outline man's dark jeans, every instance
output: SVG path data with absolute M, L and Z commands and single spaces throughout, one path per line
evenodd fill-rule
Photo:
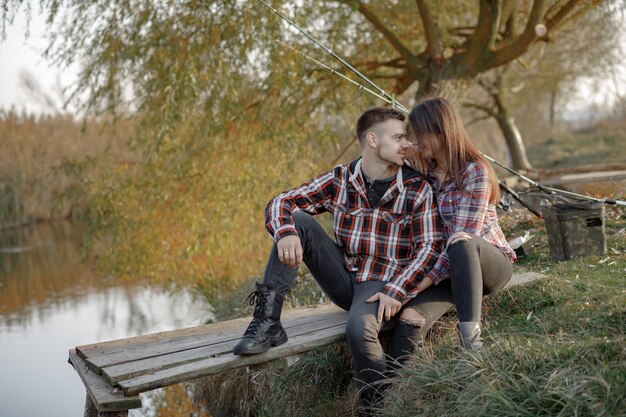
M 388 369 L 385 354 L 378 338 L 382 323 L 377 322 L 378 303 L 366 303 L 366 299 L 384 289 L 385 282 L 375 281 L 356 283 L 356 273 L 346 270 L 344 263 L 344 252 L 327 234 L 312 216 L 299 210 L 293 216 L 294 224 L 302 243 L 304 262 L 325 293 L 334 304 L 349 312 L 346 325 L 346 338 L 353 355 L 358 385 L 361 389 L 361 397 L 366 406 L 370 404 L 377 390 L 375 383 L 382 380 Z M 285 266 L 279 259 L 275 244 L 265 271 L 264 282 L 273 284 L 278 294 L 283 295 L 290 289 L 296 277 L 298 268 Z M 437 303 L 426 303 L 421 311 L 426 313 L 428 324 L 432 325 L 443 313 Z M 424 334 L 427 329 L 425 324 L 419 328 Z M 434 306 L 433 314 L 428 314 Z

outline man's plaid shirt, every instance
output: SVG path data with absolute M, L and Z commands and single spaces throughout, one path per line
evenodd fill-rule
M 386 192 L 376 206 L 370 207 L 361 168 L 361 158 L 349 164 L 341 165 L 292 190 L 282 193 L 269 202 L 266 209 L 266 228 L 275 241 L 283 237 L 298 234 L 292 222 L 292 213 L 297 210 L 302 210 L 314 215 L 324 212 L 332 213 L 336 242 L 344 251 L 344 261 L 346 269 L 356 272 L 356 282 L 378 280 L 387 282 L 384 293 L 400 301 L 415 294 L 411 292 L 433 267 L 443 246 L 443 239 L 439 224 L 431 187 L 420 174 L 406 167 L 400 169 Z
M 491 184 L 488 177 L 487 169 L 480 163 L 472 162 L 467 165 L 462 177 L 462 181 L 465 191 L 460 191 L 454 181 L 450 179 L 446 180 L 443 185 L 436 193 L 436 198 L 438 209 L 443 225 L 443 232 L 446 242 L 453 233 L 464 232 L 482 237 L 501 250 L 511 262 L 515 262 L 516 258 L 515 252 L 510 248 L 498 223 L 495 206 L 489 203 L 489 199 L 491 191 Z M 429 275 L 435 285 L 449 277 L 449 259 L 446 247 Z M 428 179 L 435 189 L 436 177 L 430 175 Z

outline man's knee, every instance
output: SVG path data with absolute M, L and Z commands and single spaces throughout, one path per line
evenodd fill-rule
M 365 315 L 358 317 L 352 317 L 347 320 L 345 329 L 346 335 L 346 339 L 352 350 L 353 349 L 359 349 L 368 343 L 377 342 L 378 340 L 379 325 L 373 315 Z
M 317 228 L 322 228 L 312 215 L 304 211 L 298 210 L 292 214 L 292 219 L 295 227 L 301 239 L 304 239 L 310 231 Z
M 292 218 L 295 224 L 306 223 L 310 222 L 314 218 L 310 214 L 306 212 L 301 210 L 298 210 L 294 212 L 293 211 Z

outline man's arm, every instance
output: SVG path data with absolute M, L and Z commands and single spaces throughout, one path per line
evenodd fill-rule
M 334 193 L 336 172 L 337 168 L 334 170 L 323 174 L 300 186 L 280 194 L 274 198 L 267 204 L 265 213 L 266 225 L 266 229 L 275 242 L 283 237 L 297 234 L 296 230 L 293 224 L 292 216 L 293 212 L 297 209 L 305 211 L 311 214 L 318 214 L 327 211 L 330 207 L 330 201 Z
M 293 224 L 292 216 L 295 209 L 299 209 L 315 215 L 329 209 L 334 190 L 334 183 L 336 170 L 323 174 L 296 188 L 282 193 L 270 201 L 266 208 L 266 227 L 277 246 L 279 261 L 288 266 L 295 267 L 303 262 L 303 251 L 301 242 Z

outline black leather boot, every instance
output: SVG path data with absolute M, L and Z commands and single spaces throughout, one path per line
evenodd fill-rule
M 271 347 L 278 346 L 287 342 L 288 338 L 286 333 L 280 321 L 280 316 L 282 307 L 283 299 L 274 289 L 272 284 L 264 284 L 256 283 L 257 288 L 249 297 L 251 306 L 256 303 L 252 321 L 244 333 L 243 338 L 239 340 L 232 350 L 235 355 L 251 355 L 265 352 Z

